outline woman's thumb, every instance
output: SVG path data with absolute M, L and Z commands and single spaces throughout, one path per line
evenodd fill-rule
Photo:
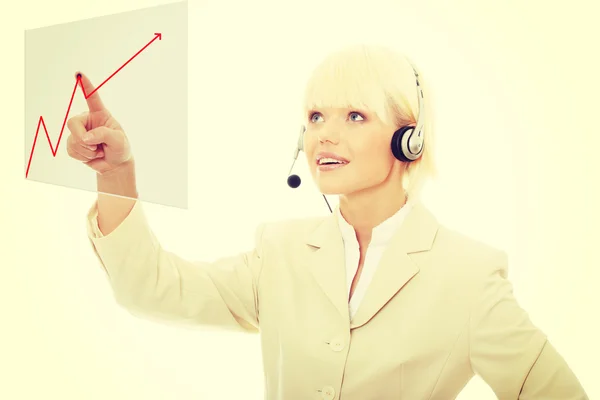
M 97 144 L 101 144 L 103 143 L 109 146 L 117 146 L 118 148 L 119 143 L 122 143 L 122 132 L 118 130 L 113 129 L 103 126 L 101 126 L 86 132 L 83 136 L 84 143 L 92 145 Z

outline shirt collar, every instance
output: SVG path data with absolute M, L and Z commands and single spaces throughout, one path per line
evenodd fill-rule
M 368 245 L 380 246 L 385 245 L 389 242 L 400 226 L 408 213 L 413 206 L 413 201 L 408 200 L 398 211 L 373 229 L 370 244 Z M 336 209 L 338 223 L 343 240 L 345 244 L 353 243 L 357 244 L 356 234 L 354 229 L 345 219 L 342 215 L 339 206 Z

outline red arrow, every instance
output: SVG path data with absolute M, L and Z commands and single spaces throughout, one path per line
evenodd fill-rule
M 76 81 L 69 103 L 55 148 L 53 146 L 44 121 L 42 116 L 40 116 L 31 150 L 26 172 L 26 179 L 28 176 L 39 132 L 40 126 L 43 127 L 53 156 L 55 157 L 58 151 L 58 149 L 69 114 L 77 87 L 80 87 L 86 100 L 88 98 L 94 93 L 137 56 L 155 41 L 157 40 L 162 40 L 162 33 L 155 33 L 153 39 L 151 40 L 128 60 L 106 79 L 97 87 L 91 93 L 87 94 L 81 83 L 81 77 L 78 75 Z

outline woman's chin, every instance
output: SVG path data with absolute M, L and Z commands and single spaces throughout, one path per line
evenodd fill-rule
M 341 181 L 339 180 L 319 179 L 317 183 L 317 188 L 318 186 L 320 192 L 325 195 L 342 195 L 352 191 L 350 185 L 346 182 Z

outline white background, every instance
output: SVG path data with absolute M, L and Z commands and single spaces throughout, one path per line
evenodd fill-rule
M 214 0 L 189 2 L 189 143 L 189 210 L 145 204 L 153 228 L 165 247 L 185 257 L 210 260 L 249 248 L 259 221 L 328 213 L 321 196 L 312 184 L 303 158 L 295 166 L 304 183 L 296 192 L 285 184 L 298 129 L 301 91 L 311 67 L 332 49 L 360 40 L 392 45 L 409 55 L 426 77 L 433 92 L 441 176 L 425 193 L 425 201 L 444 223 L 510 252 L 511 278 L 519 300 L 573 368 L 591 398 L 600 397 L 598 378 L 598 287 L 600 259 L 595 239 L 600 221 L 597 105 L 598 79 L 596 4 L 577 0 L 561 6 L 541 1 L 352 1 L 306 0 L 298 3 L 258 0 L 251 2 Z M 85 214 L 96 196 L 91 192 L 24 180 L 23 30 L 164 4 L 148 0 L 107 0 L 99 2 L 33 0 L 4 5 L 0 27 L 3 41 L 0 108 L 3 121 L 0 188 L 0 301 L 3 320 L 0 345 L 0 399 L 261 399 L 264 390 L 258 337 L 175 327 L 136 319 L 116 305 L 107 282 L 85 235 Z M 496 398 L 484 382 L 475 377 L 460 396 L 460 400 Z M 116 115 L 129 118 L 127 103 L 111 99 L 107 104 Z M 128 120 L 128 129 L 134 130 L 143 121 Z M 48 70 L 62 76 L 72 71 Z M 91 56 L 83 51 L 81 61 Z

